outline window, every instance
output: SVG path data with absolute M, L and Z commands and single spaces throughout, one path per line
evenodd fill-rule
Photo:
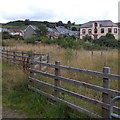
M 114 28 L 114 33 L 117 33 L 117 28 Z
M 99 25 L 95 22 L 94 25 L 96 27 Z
M 86 32 L 86 30 L 84 28 L 82 31 L 82 34 L 85 34 Z
M 91 34 L 92 34 L 92 30 L 90 29 L 88 29 L 88 33 Z
M 94 33 L 97 33 L 97 29 L 94 29 Z
M 112 31 L 112 29 L 110 28 L 108 28 L 108 33 L 111 33 Z
M 102 28 L 101 31 L 101 33 L 104 33 L 104 28 Z

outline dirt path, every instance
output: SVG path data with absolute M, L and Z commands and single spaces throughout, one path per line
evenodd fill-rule
M 25 116 L 26 115 L 22 113 L 15 110 L 9 109 L 3 109 L 2 114 L 2 118 L 28 118 Z

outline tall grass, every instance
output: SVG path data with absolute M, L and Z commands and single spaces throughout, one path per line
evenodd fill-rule
M 65 65 L 75 67 L 86 69 L 94 70 L 98 71 L 102 71 L 102 68 L 105 66 L 110 67 L 112 71 L 112 73 L 118 73 L 118 51 L 116 50 L 98 51 L 93 51 L 93 56 L 91 51 L 81 50 L 65 49 L 58 47 L 60 46 L 54 45 L 46 45 L 40 44 L 34 45 L 26 44 L 21 41 L 19 42 L 20 41 L 15 42 L 11 40 L 7 40 L 9 41 L 5 41 L 9 44 L 14 44 L 11 46 L 6 47 L 10 50 L 15 49 L 13 50 L 26 51 L 31 51 L 39 53 L 50 53 L 50 62 L 53 63 L 56 61 L 60 61 L 62 65 Z
M 63 49 L 56 45 L 45 45 L 41 44 L 33 45 L 28 45 L 24 43 L 17 43 L 11 47 L 8 47 L 8 49 L 12 50 L 27 51 L 31 51 L 39 53 L 50 53 L 50 63 L 55 63 L 55 61 L 60 61 L 62 65 L 74 67 L 78 68 L 91 70 L 103 72 L 103 67 L 110 67 L 111 69 L 111 73 L 114 74 L 118 74 L 118 51 L 116 50 L 98 51 L 89 51 L 83 50 Z M 61 86 L 66 89 L 86 96 L 91 98 L 96 99 L 101 101 L 102 99 L 102 94 L 93 90 L 68 83 L 64 82 L 61 82 Z M 102 80 L 101 78 L 88 76 L 89 75 L 78 74 L 66 71 L 61 71 L 61 75 L 65 77 L 82 81 L 96 85 L 101 86 L 102 86 Z M 64 94 L 61 94 L 60 97 L 65 99 L 65 100 L 69 101 L 78 105 L 94 112 L 101 113 L 101 108 L 99 108 L 95 106 L 93 108 L 93 105 L 85 102 L 85 101 L 80 100 Z M 46 82 L 53 84 L 54 84 L 54 80 L 52 79 L 41 76 L 38 76 L 39 79 Z M 111 80 L 111 88 L 114 89 L 118 90 L 118 83 L 117 81 Z M 40 86 L 38 87 L 48 92 L 50 92 L 52 95 L 54 91 L 54 90 L 47 89 L 42 86 Z M 53 74 L 54 74 L 54 69 L 52 68 L 51 67 L 48 71 Z
M 3 62 L 3 111 L 4 113 L 4 108 L 10 108 L 16 110 L 21 113 L 24 113 L 24 116 L 27 118 L 70 118 L 77 117 L 76 115 L 78 114 L 74 113 L 70 114 L 68 109 L 64 104 L 60 103 L 56 103 L 56 106 L 52 106 L 49 101 L 51 101 L 45 97 L 38 94 L 29 90 L 28 87 L 28 73 L 25 73 L 22 69 L 17 66 L 6 63 L 8 62 Z M 14 116 L 13 117 L 14 119 Z

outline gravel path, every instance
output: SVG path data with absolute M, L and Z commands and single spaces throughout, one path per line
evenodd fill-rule
M 9 109 L 3 109 L 2 114 L 2 118 L 27 118 L 24 114 L 15 110 Z

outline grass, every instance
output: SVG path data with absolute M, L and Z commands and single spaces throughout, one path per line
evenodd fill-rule
M 38 94 L 29 90 L 28 89 L 28 78 L 27 80 L 28 75 L 27 74 L 29 73 L 24 73 L 19 67 L 11 65 L 6 62 L 3 62 L 3 108 L 10 108 L 24 113 L 28 118 L 77 118 L 77 114 L 75 112 L 69 113 L 69 109 L 64 104 L 60 103 L 56 103 L 56 106 L 52 106 L 48 101 L 51 101 L 45 97 Z M 82 114 L 81 116 L 82 116 L 86 117 Z
M 8 40 L 4 42 L 6 42 L 6 45 L 9 41 L 9 45 L 11 45 L 12 46 L 7 48 L 9 49 L 13 49 L 21 51 L 31 51 L 39 53 L 50 53 L 50 63 L 55 63 L 55 61 L 60 61 L 62 65 L 67 66 L 69 66 L 83 69 L 87 69 L 91 70 L 98 71 L 102 72 L 104 66 L 112 68 L 111 69 L 111 73 L 114 74 L 118 74 L 118 52 L 117 50 L 97 51 L 93 51 L 93 56 L 91 51 L 81 50 L 63 49 L 56 45 L 46 45 L 40 44 L 34 45 L 26 44 L 21 41 L 22 42 L 16 41 L 15 42 L 12 40 Z M 61 82 L 61 86 L 66 89 L 86 96 L 97 100 L 102 100 L 102 94 L 93 90 L 87 89 L 89 88 L 85 88 L 75 85 L 75 86 L 71 84 L 63 82 Z M 61 75 L 65 77 L 82 81 L 100 86 L 102 86 L 102 80 L 101 78 L 86 76 L 88 75 L 78 74 L 66 71 L 61 71 Z M 87 103 L 83 101 L 64 94 L 60 94 L 62 95 L 60 97 L 65 99 L 66 100 L 76 104 L 91 111 L 95 112 L 99 114 L 101 113 L 101 109 L 97 107 Z M 43 81 L 47 82 L 51 84 L 54 84 L 54 80 L 41 76 L 39 76 L 39 79 Z M 113 89 L 118 90 L 118 82 L 113 80 L 111 80 L 111 86 L 109 86 Z M 49 93 L 53 94 L 54 91 L 53 90 L 44 88 L 45 87 L 37 86 Z M 48 73 L 54 74 L 54 69 L 52 68 L 47 70 L 50 72 Z M 43 114 L 42 118 L 44 116 Z M 50 117 L 51 116 L 47 115 L 48 116 Z
M 0 58 L 0 109 L 2 106 L 2 60 Z
M 1 26 L 4 28 L 13 29 L 25 30 L 26 29 L 28 25 L 15 26 L 5 25 Z

